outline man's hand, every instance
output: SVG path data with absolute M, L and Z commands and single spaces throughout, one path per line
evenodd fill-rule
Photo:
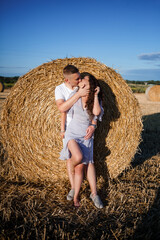
M 89 88 L 84 85 L 80 87 L 78 91 L 79 96 L 81 97 L 85 96 L 89 94 Z
M 91 125 L 87 128 L 86 133 L 86 134 L 84 138 L 86 140 L 92 137 L 93 134 L 95 130 L 94 126 L 91 126 Z
M 62 140 L 65 136 L 65 131 L 61 131 L 60 133 Z

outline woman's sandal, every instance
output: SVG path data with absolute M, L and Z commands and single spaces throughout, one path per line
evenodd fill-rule
M 73 200 L 74 196 L 74 191 L 75 193 L 74 189 L 71 189 L 68 194 L 67 197 L 68 202 L 69 201 Z
M 96 207 L 101 209 L 102 208 L 104 207 L 102 202 L 99 196 L 98 195 L 92 196 L 92 194 L 90 194 L 90 198 L 91 198 L 93 202 Z

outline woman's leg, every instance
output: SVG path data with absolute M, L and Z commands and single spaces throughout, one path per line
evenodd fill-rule
M 68 194 L 67 196 L 67 200 L 71 201 L 72 199 L 73 201 L 74 193 L 74 187 L 75 189 L 74 182 L 74 177 L 75 177 L 71 170 L 72 168 L 71 159 L 67 159 L 67 169 L 69 180 L 71 185 L 71 189 Z
M 87 179 L 88 179 L 91 191 L 91 193 L 93 196 L 97 195 L 96 179 L 96 176 L 95 167 L 93 163 L 89 163 L 87 169 Z
M 80 148 L 77 142 L 73 139 L 69 141 L 68 144 L 68 149 L 70 150 L 71 154 L 71 162 L 73 166 L 74 167 L 79 164 L 81 163 L 83 156 Z
M 75 188 L 74 201 L 74 205 L 77 207 L 79 207 L 79 193 L 83 179 L 83 176 L 84 164 L 78 164 L 75 168 L 75 179 L 74 184 L 75 182 Z
M 71 189 L 74 189 L 74 173 L 73 175 L 71 170 L 72 168 L 71 159 L 67 159 L 67 168 L 69 179 L 71 185 Z
M 73 139 L 68 142 L 68 149 L 69 149 L 71 153 L 70 163 L 70 175 L 71 173 L 73 177 L 74 175 L 74 187 L 75 191 L 74 196 L 74 205 L 78 207 L 79 206 L 79 202 L 78 197 L 81 185 L 83 178 L 83 164 L 80 164 L 82 160 L 83 156 L 80 148 L 77 142 Z
M 95 168 L 93 163 L 89 163 L 88 165 L 87 172 L 87 176 L 90 186 L 91 190 L 91 194 L 90 197 L 92 200 L 94 204 L 97 208 L 103 208 L 103 204 L 100 198 L 97 194 L 96 179 L 96 175 Z

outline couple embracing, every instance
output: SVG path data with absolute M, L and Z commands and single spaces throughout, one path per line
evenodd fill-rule
M 71 190 L 69 192 L 67 196 L 67 200 L 73 200 L 75 208 L 80 206 L 79 194 L 84 175 L 85 171 L 88 179 L 91 191 L 90 197 L 97 208 L 103 208 L 103 204 L 100 198 L 97 194 L 96 177 L 96 173 L 93 158 L 93 150 L 94 132 L 97 126 L 97 120 L 101 121 L 103 116 L 102 99 L 102 93 L 98 81 L 94 76 L 87 72 L 84 72 L 80 74 L 78 69 L 73 65 L 67 65 L 63 70 L 64 82 L 60 85 L 56 87 L 55 92 L 55 98 L 57 106 L 61 113 L 61 135 L 63 139 L 63 148 L 60 154 L 60 160 L 66 160 L 67 164 L 67 170 L 71 186 Z

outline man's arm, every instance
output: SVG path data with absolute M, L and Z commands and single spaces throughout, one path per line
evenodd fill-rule
M 61 113 L 61 134 L 62 140 L 64 138 L 65 134 L 65 127 L 66 117 L 66 113 Z
M 77 102 L 77 101 L 80 97 L 85 96 L 88 94 L 89 94 L 89 89 L 84 87 L 79 89 L 78 92 L 77 92 L 70 98 L 66 101 L 65 101 L 62 99 L 58 99 L 56 102 L 58 108 L 60 112 L 65 112 L 69 110 L 73 105 L 73 104 Z

